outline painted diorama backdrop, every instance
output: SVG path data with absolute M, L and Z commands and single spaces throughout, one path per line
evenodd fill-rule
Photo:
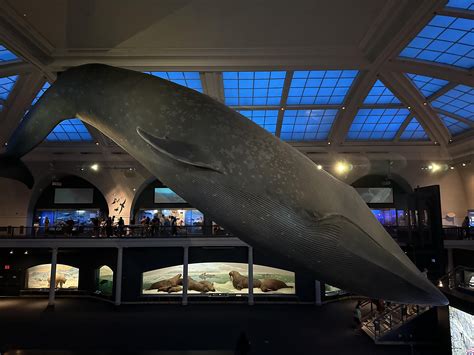
M 97 294 L 101 294 L 107 296 L 111 296 L 113 293 L 113 271 L 109 266 L 105 265 L 102 265 L 97 271 L 96 282 L 97 280 L 96 287 L 96 292 Z
M 191 289 L 187 290 L 189 294 L 209 293 L 214 294 L 248 294 L 248 288 L 244 288 L 240 290 L 235 287 L 230 277 L 229 273 L 235 271 L 244 277 L 248 277 L 248 265 L 244 263 L 224 262 L 210 262 L 206 263 L 201 263 L 189 264 L 188 271 L 189 276 L 193 281 L 202 285 L 201 292 Z M 183 271 L 183 265 L 181 265 L 157 269 L 142 273 L 142 294 L 147 295 L 182 294 L 181 282 L 175 283 L 178 280 L 177 275 L 182 275 Z M 261 265 L 253 265 L 254 280 L 278 280 L 284 282 L 288 287 L 280 288 L 276 291 L 265 291 L 255 286 L 253 290 L 254 294 L 295 294 L 295 273 L 290 271 Z M 199 288 L 199 284 L 195 288 Z
M 51 264 L 41 264 L 28 268 L 26 274 L 26 288 L 31 289 L 44 289 L 49 288 L 49 283 L 51 271 Z M 79 275 L 79 269 L 68 265 L 61 264 L 57 264 L 56 275 L 56 288 L 63 289 L 78 289 Z

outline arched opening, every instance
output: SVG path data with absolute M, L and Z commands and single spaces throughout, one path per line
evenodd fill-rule
M 113 295 L 113 291 L 114 279 L 113 281 L 114 274 L 113 270 L 107 265 L 101 265 L 96 271 L 96 288 L 95 293 L 100 295 L 109 296 Z
M 30 209 L 32 217 L 31 225 L 33 234 L 45 233 L 46 234 L 61 234 L 67 232 L 72 235 L 82 233 L 85 228 L 91 228 L 93 224 L 92 219 L 108 215 L 108 205 L 102 193 L 98 188 L 88 181 L 80 177 L 73 175 L 67 175 L 60 178 L 54 178 L 50 179 L 48 185 L 34 194 L 30 203 Z

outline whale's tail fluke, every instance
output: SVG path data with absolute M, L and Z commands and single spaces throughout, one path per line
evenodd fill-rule
M 28 167 L 18 158 L 6 155 L 0 155 L 0 177 L 8 178 L 19 181 L 23 183 L 30 189 L 34 186 L 34 179 Z

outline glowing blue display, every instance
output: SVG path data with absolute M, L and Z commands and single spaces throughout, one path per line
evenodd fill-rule
M 400 140 L 417 140 L 424 141 L 429 139 L 427 134 L 423 127 L 421 125 L 416 118 L 412 118 L 410 122 L 407 126 L 403 132 L 400 137 Z
M 280 104 L 286 72 L 282 71 L 273 71 L 271 72 L 224 72 L 223 77 L 225 104 L 232 106 L 244 106 L 273 105 L 278 106 Z
M 16 75 L 12 76 L 4 77 L 0 78 L 0 99 L 6 101 L 16 82 L 18 77 L 19 76 Z
M 474 88 L 464 85 L 458 85 L 443 95 L 431 102 L 432 106 L 457 115 L 470 120 L 474 122 Z
M 5 62 L 12 61 L 18 59 L 18 57 L 10 51 L 4 47 L 5 46 L 0 45 L 0 62 Z
M 323 104 L 342 104 L 358 72 L 357 70 L 331 70 L 327 71 L 298 71 L 294 72 L 290 87 L 287 103 L 288 105 Z
M 470 128 L 466 123 L 459 121 L 455 119 L 442 114 L 439 114 L 440 117 L 447 128 L 453 136 L 463 133 L 471 129 Z
M 31 105 L 33 106 L 40 98 L 44 93 L 50 86 L 51 85 L 47 82 L 46 82 L 37 94 L 33 101 Z
M 49 141 L 69 142 L 72 141 L 76 142 L 85 141 L 92 141 L 92 137 L 87 129 L 83 123 L 79 119 L 75 118 L 73 119 L 65 120 L 58 124 L 51 133 L 47 136 L 46 140 Z
M 190 88 L 202 93 L 203 92 L 202 85 L 199 72 L 145 72 L 148 74 L 168 80 L 180 85 Z
M 413 74 L 407 74 L 410 79 L 412 80 L 415 85 L 426 98 L 438 91 L 446 85 L 448 81 L 421 75 Z
M 380 109 L 360 109 L 354 119 L 347 136 L 348 140 L 393 140 L 401 125 L 405 120 L 409 113 L 409 110 L 405 109 L 398 109 L 382 108 Z
M 446 6 L 448 7 L 459 8 L 467 10 L 474 10 L 474 1 L 472 0 L 449 0 Z
M 240 110 L 239 113 L 240 113 L 254 122 L 264 128 L 271 133 L 274 134 L 276 133 L 276 129 L 278 116 L 278 110 Z
M 440 15 L 436 15 L 407 46 L 400 54 L 401 57 L 405 57 L 457 66 L 469 69 L 473 67 L 474 61 L 474 34 L 473 30 L 474 24 L 474 20 Z
M 388 88 L 379 80 L 377 80 L 364 101 L 364 104 L 390 104 L 394 103 L 398 104 L 400 102 Z
M 284 114 L 280 137 L 281 139 L 294 141 L 311 140 L 326 140 L 328 136 L 338 111 L 335 109 L 324 109 L 302 110 L 293 110 L 287 109 Z

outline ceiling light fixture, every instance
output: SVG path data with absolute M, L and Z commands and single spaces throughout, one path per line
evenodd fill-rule
M 99 165 L 96 163 L 90 166 L 90 168 L 94 171 L 98 171 L 99 169 Z
M 352 165 L 347 163 L 348 162 L 338 161 L 335 166 L 335 170 L 337 174 L 342 175 L 348 173 L 351 169 L 352 171 Z
M 10 250 L 9 254 L 13 254 L 13 250 Z
M 99 143 L 99 142 L 95 142 L 95 143 L 98 147 Z
M 317 169 L 320 170 L 322 170 L 322 165 L 317 165 Z

